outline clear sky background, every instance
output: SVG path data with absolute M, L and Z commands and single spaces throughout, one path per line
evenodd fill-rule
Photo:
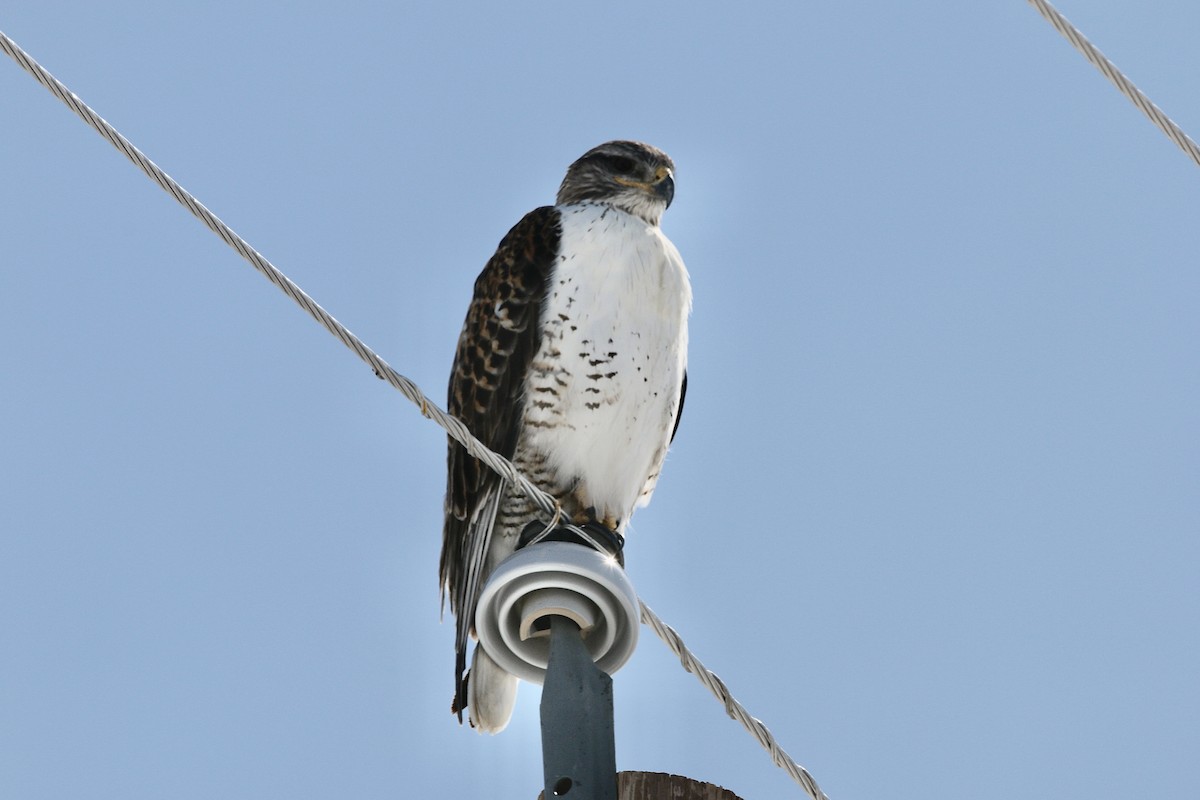
M 474 278 L 512 223 L 552 198 L 567 164 L 608 138 L 642 138 L 676 159 L 678 195 L 663 224 L 690 267 L 695 293 L 687 411 L 653 503 L 634 518 L 627 569 L 640 593 L 834 798 L 1195 797 L 1200 733 L 1200 222 L 1200 171 L 1024 2 L 743 4 L 80 2 L 8 1 L 0 27 L 395 366 L 440 400 Z M 0 64 L 0 796 L 7 798 L 534 798 L 542 783 L 536 687 L 523 686 L 513 725 L 494 739 L 460 728 L 451 716 L 453 624 L 439 621 L 438 571 L 445 435 L 6 58 Z M 749 800 L 803 795 L 646 628 L 635 657 L 615 678 L 618 768 L 672 772 L 727 786 Z M 1200 134 L 1200 4 L 1063 0 L 1059 8 L 1194 137 Z

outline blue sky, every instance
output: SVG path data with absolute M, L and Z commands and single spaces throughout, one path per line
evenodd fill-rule
M 501 237 L 528 209 L 550 202 L 567 163 L 607 138 L 641 138 L 667 150 L 677 162 L 677 198 L 662 224 L 687 261 L 695 290 L 687 412 L 652 505 L 635 516 L 626 555 L 636 589 L 835 798 L 873 797 L 1191 796 L 1200 730 L 1200 376 L 1198 170 L 1024 2 L 893 4 L 486 4 L 6 3 L 0 27 L 397 368 L 440 400 L 473 280 Z M 445 444 L 438 430 L 6 58 L 0 65 L 3 266 L 0 365 L 0 796 L 17 798 L 536 797 L 541 777 L 536 687 L 523 686 L 513 725 L 494 739 L 460 729 L 450 715 L 453 624 L 440 622 L 436 576 Z M 685 774 L 757 799 L 802 794 L 645 628 L 637 654 L 615 678 L 618 767 Z M 1200 7 L 1188 2 L 1062 2 L 1059 8 L 1192 136 L 1200 134 Z

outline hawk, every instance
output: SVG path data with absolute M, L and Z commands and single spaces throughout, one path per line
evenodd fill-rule
M 531 211 L 507 233 L 475 282 L 474 293 L 457 346 L 449 387 L 448 407 L 485 446 L 510 459 L 536 485 L 557 499 L 567 517 L 577 524 L 602 525 L 619 543 L 635 507 L 648 503 L 681 415 L 686 388 L 687 320 L 692 302 L 688 273 L 676 248 L 661 231 L 658 222 L 674 196 L 673 162 L 663 151 L 636 141 L 611 141 L 590 150 L 568 167 L 555 204 Z M 477 645 L 467 679 L 466 650 L 474 625 L 475 606 L 491 571 L 516 549 L 522 532 L 540 513 L 530 500 L 451 440 L 439 582 L 456 618 L 456 688 L 453 709 L 460 719 L 467 707 L 472 728 L 495 734 L 507 726 L 515 700 L 518 679 L 505 671 Z

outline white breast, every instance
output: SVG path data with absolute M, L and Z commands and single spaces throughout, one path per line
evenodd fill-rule
M 575 493 L 595 508 L 600 518 L 620 519 L 623 528 L 636 503 L 649 500 L 669 442 L 686 364 L 687 322 L 692 297 L 687 272 L 678 251 L 657 227 L 611 207 L 587 204 L 561 207 L 562 241 L 543 313 L 543 341 L 528 378 L 522 444 L 544 454 L 561 487 L 578 480 Z

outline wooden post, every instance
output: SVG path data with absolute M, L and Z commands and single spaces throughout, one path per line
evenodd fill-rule
M 728 789 L 679 776 L 662 773 L 627 771 L 617 773 L 618 785 L 618 800 L 743 800 Z M 538 800 L 545 800 L 544 793 L 538 795 Z M 569 793 L 563 796 L 569 798 Z

